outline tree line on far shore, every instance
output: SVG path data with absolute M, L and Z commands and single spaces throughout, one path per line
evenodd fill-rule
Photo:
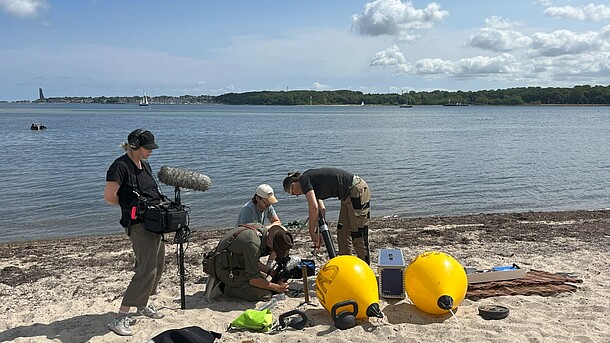
M 610 86 L 577 86 L 573 88 L 550 88 L 532 87 L 514 88 L 498 90 L 464 91 L 451 92 L 438 90 L 427 92 L 419 92 L 413 91 L 402 94 L 365 94 L 359 91 L 342 90 L 338 91 L 308 91 L 304 90 L 286 91 L 268 91 L 224 94 L 214 98 L 216 103 L 239 105 L 357 105 L 363 103 L 367 105 L 441 105 L 451 103 L 459 103 L 475 105 L 547 105 L 551 104 L 564 105 L 610 105 Z
M 324 91 L 303 90 L 285 91 L 261 91 L 238 93 L 228 93 L 217 96 L 203 95 L 186 95 L 178 97 L 168 96 L 158 96 L 149 98 L 151 104 L 215 104 L 238 105 L 334 105 L 385 105 L 389 106 L 408 105 L 442 105 L 452 103 L 458 103 L 472 105 L 610 105 L 610 86 L 596 86 L 582 85 L 571 88 L 539 87 L 526 87 L 492 90 L 466 91 L 412 91 L 401 94 L 394 93 L 374 94 L 348 90 Z M 141 96 L 128 97 L 65 97 L 40 99 L 35 102 L 118 103 L 136 104 L 141 100 Z

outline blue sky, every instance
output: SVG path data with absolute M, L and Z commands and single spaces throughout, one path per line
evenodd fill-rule
M 497 89 L 526 86 L 563 87 L 610 84 L 610 2 L 554 0 L 409 1 L 393 0 L 361 1 L 352 0 L 264 1 L 216 1 L 186 0 L 182 1 L 0 0 L 0 100 L 36 100 L 40 86 L 48 97 L 69 96 L 135 96 L 145 91 L 148 95 L 206 95 L 263 90 L 358 90 L 368 93 L 400 93 L 404 91 Z

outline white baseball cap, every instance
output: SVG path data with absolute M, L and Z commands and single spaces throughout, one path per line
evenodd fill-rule
M 274 195 L 274 192 L 271 186 L 267 184 L 262 184 L 257 187 L 256 191 L 256 195 L 260 197 L 265 199 L 268 203 L 273 204 L 278 202 L 278 201 Z

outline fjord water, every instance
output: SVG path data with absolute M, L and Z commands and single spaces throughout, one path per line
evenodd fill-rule
M 120 233 L 119 208 L 105 203 L 102 198 L 107 167 L 124 152 L 119 146 L 133 129 L 142 127 L 153 131 L 160 147 L 151 155 L 150 162 L 155 174 L 163 164 L 183 168 L 208 175 L 213 183 L 207 192 L 181 190 L 182 202 L 190 206 L 191 229 L 201 229 L 234 226 L 240 207 L 249 200 L 258 184 L 269 183 L 275 190 L 279 201 L 275 207 L 282 220 L 289 222 L 306 218 L 307 206 L 304 197 L 292 197 L 282 191 L 282 181 L 288 171 L 329 166 L 343 168 L 363 177 L 372 189 L 372 216 L 423 216 L 522 211 L 592 209 L 610 208 L 610 107 L 458 107 L 426 106 L 401 109 L 397 107 L 307 106 L 290 107 L 268 106 L 239 106 L 153 105 L 147 108 L 124 105 L 70 104 L 0 104 L 0 148 L 3 154 L 0 169 L 0 242 Z M 332 223 L 338 216 L 338 200 L 328 200 L 328 217 Z M 42 122 L 49 128 L 44 131 L 30 131 L 32 122 Z M 173 199 L 174 187 L 162 185 L 163 192 Z

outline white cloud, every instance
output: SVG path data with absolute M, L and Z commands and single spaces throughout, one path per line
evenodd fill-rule
M 314 82 L 312 86 L 312 89 L 317 90 L 327 90 L 331 89 L 331 87 L 327 85 L 318 82 Z
M 569 44 L 561 44 L 571 36 L 568 31 L 554 35 L 558 44 L 563 53 L 559 54 L 540 54 L 545 51 L 550 52 L 554 50 L 548 46 L 536 50 L 539 55 L 526 57 L 523 63 L 523 57 L 507 53 L 495 56 L 477 56 L 455 60 L 451 60 L 439 58 L 424 58 L 410 64 L 396 45 L 375 54 L 372 59 L 370 65 L 375 67 L 386 68 L 394 74 L 406 74 L 414 76 L 418 75 L 430 78 L 437 78 L 443 76 L 450 76 L 456 79 L 474 79 L 492 81 L 505 81 L 509 80 L 521 82 L 534 79 L 540 82 L 556 84 L 560 82 L 584 83 L 588 82 L 606 84 L 610 70 L 610 53 L 607 48 L 605 50 L 593 49 L 588 50 L 576 42 L 573 46 Z M 581 52 L 577 54 L 568 53 L 571 48 Z M 584 37 L 574 40 L 580 42 L 587 41 Z M 552 40 L 547 37 L 543 41 L 548 42 Z
M 575 55 L 587 52 L 592 52 L 599 51 L 603 47 L 603 42 L 598 38 L 598 34 L 594 32 L 590 32 L 578 34 L 568 30 L 558 30 L 551 33 L 535 33 L 530 37 L 532 38 L 530 55 L 552 56 L 569 55 Z
M 607 82 L 608 76 L 608 57 L 610 53 L 610 24 L 595 32 L 574 32 L 563 28 L 549 33 L 543 32 L 538 32 L 526 35 L 518 30 L 522 25 L 499 17 L 486 18 L 484 27 L 471 35 L 466 41 L 465 46 L 475 47 L 489 51 L 500 52 L 509 52 L 515 55 L 520 60 L 527 60 L 519 68 L 515 69 L 514 77 L 523 77 L 556 82 L 560 77 L 581 82 L 587 80 Z M 562 19 L 574 19 L 584 21 L 596 21 L 610 18 L 610 5 L 601 5 L 591 4 L 579 7 L 569 6 L 553 6 L 552 1 L 536 1 L 547 8 L 544 12 L 547 16 Z
M 574 83 L 583 83 L 583 81 L 588 81 L 593 84 L 607 84 L 610 73 L 610 54 L 587 53 L 576 56 L 570 56 L 552 57 L 544 56 L 533 58 L 530 63 L 531 67 L 523 77 L 534 78 L 540 80 L 545 80 L 548 82 L 556 83 L 560 81 L 567 84 Z
M 497 52 L 506 52 L 522 48 L 528 45 L 532 40 L 516 31 L 510 30 L 512 31 L 499 30 L 488 28 L 484 28 L 473 34 L 471 34 L 466 43 L 469 46 Z
M 454 73 L 459 75 L 496 74 L 503 74 L 518 73 L 520 70 L 520 65 L 515 57 L 510 54 L 505 53 L 501 55 L 492 57 L 484 56 L 478 56 L 462 59 L 455 63 L 456 69 Z
M 394 68 L 396 73 L 408 73 L 411 67 L 407 64 L 406 59 L 403 54 L 398 47 L 399 46 L 394 45 L 394 46 L 374 54 L 370 63 L 370 66 L 390 66 Z
M 523 25 L 522 23 L 505 18 L 498 16 L 492 16 L 484 19 L 484 27 L 490 28 L 501 29 L 511 29 L 516 28 Z
M 592 21 L 594 22 L 602 20 L 610 19 L 610 5 L 606 4 L 589 4 L 581 7 L 567 6 L 556 6 L 545 8 L 544 14 L 551 17 L 562 19 L 571 19 L 583 21 Z
M 470 35 L 465 44 L 467 46 L 479 48 L 485 50 L 497 52 L 511 52 L 522 51 L 528 56 L 550 56 L 573 55 L 595 51 L 602 52 L 608 50 L 609 45 L 604 37 L 608 35 L 609 25 L 602 29 L 599 33 L 590 31 L 582 33 L 578 33 L 568 30 L 557 30 L 550 33 L 537 32 L 527 36 L 515 29 L 518 25 L 515 23 L 505 19 L 497 17 L 492 17 L 485 20 L 485 27 Z
M 403 41 L 412 41 L 418 38 L 417 31 L 424 29 L 429 29 L 444 18 L 449 15 L 448 11 L 441 10 L 441 6 L 434 2 L 429 4 L 423 9 L 416 9 L 410 1 L 404 3 L 400 0 L 376 0 L 365 5 L 362 15 L 352 15 L 352 30 L 362 35 L 371 36 L 389 35 Z
M 602 38 L 607 44 L 610 37 L 610 25 L 605 25 L 601 30 L 599 34 L 600 38 Z
M 547 6 L 547 7 L 552 5 L 552 1 L 550 0 L 538 0 L 534 1 L 534 4 L 538 4 L 543 6 Z
M 499 52 L 506 52 L 526 47 L 531 43 L 531 39 L 515 29 L 520 24 L 498 16 L 493 16 L 485 19 L 485 26 L 478 31 L 470 35 L 466 42 L 467 47 L 468 46 Z
M 521 68 L 516 58 L 512 55 L 506 53 L 501 55 L 492 57 L 484 56 L 477 56 L 454 61 L 437 58 L 427 58 L 418 60 L 412 65 L 407 62 L 403 54 L 398 47 L 395 45 L 385 50 L 377 53 L 372 57 L 371 66 L 382 67 L 390 67 L 394 73 L 402 73 L 416 75 L 423 75 L 446 74 L 461 77 L 472 77 L 477 75 L 517 73 Z
M 436 59 L 423 59 L 416 62 L 414 72 L 418 74 L 449 74 L 460 77 L 472 77 L 476 75 L 497 74 L 516 73 L 519 69 L 518 64 L 514 56 L 507 54 L 503 54 L 496 57 L 478 56 L 462 59 L 455 61 Z
M 420 60 L 415 63 L 415 70 L 417 74 L 453 74 L 453 62 L 444 60 L 439 58 L 426 58 Z
M 45 10 L 48 6 L 46 0 L 0 0 L 0 9 L 10 15 L 23 18 L 34 18 L 38 16 L 41 11 Z
M 402 64 L 406 63 L 406 59 L 400 50 L 397 45 L 393 45 L 393 46 L 383 51 L 377 53 L 373 56 L 371 64 L 372 66 L 379 65 L 393 65 Z

